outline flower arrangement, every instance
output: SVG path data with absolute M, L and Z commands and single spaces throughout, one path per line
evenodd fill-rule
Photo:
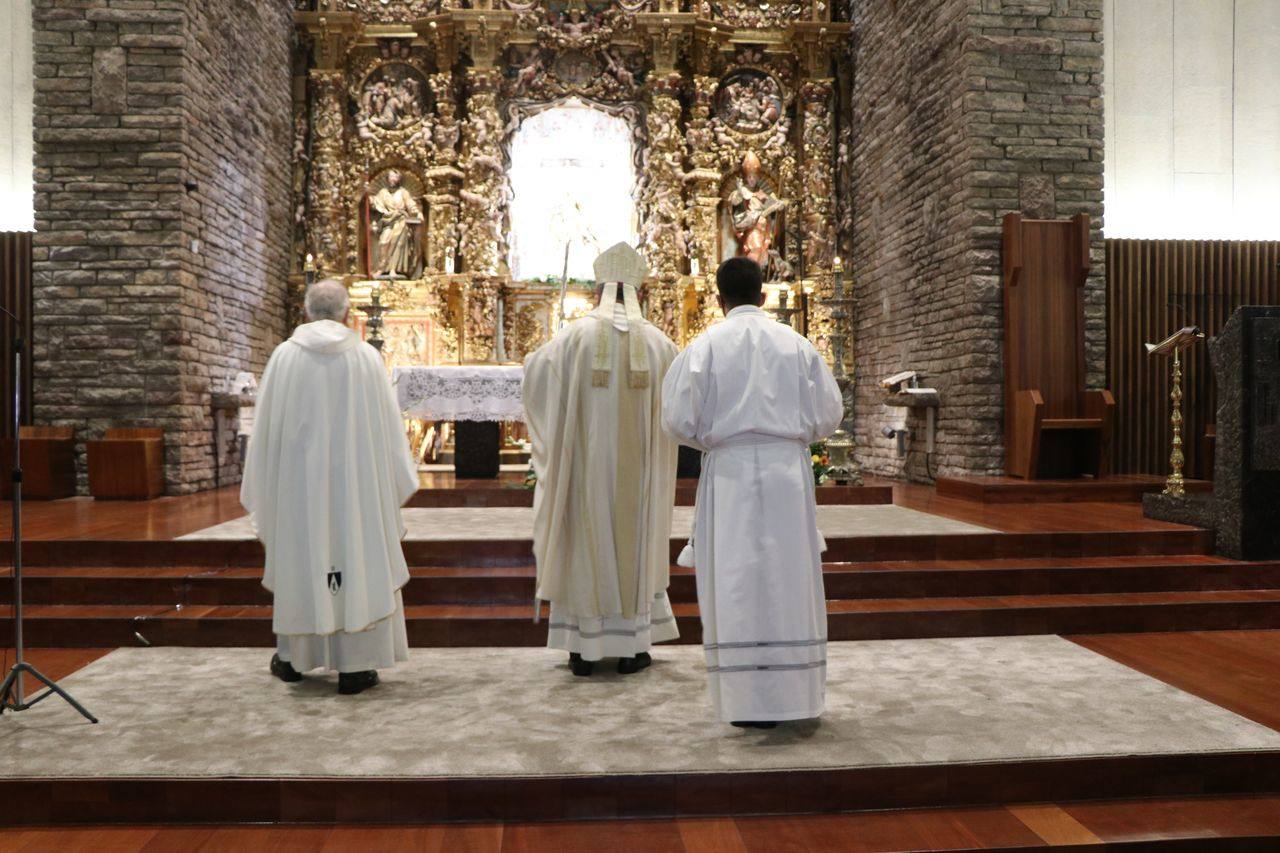
M 821 485 L 829 478 L 830 466 L 830 459 L 825 442 L 818 441 L 811 444 L 809 448 L 815 485 Z

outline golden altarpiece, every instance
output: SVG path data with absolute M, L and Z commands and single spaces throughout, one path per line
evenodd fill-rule
M 516 281 L 508 265 L 510 142 L 525 118 L 572 99 L 627 121 L 631 136 L 638 243 L 653 272 L 642 294 L 649 317 L 682 345 L 714 319 L 713 270 L 724 257 L 749 254 L 765 267 L 773 292 L 807 305 L 804 294 L 828 287 L 841 212 L 835 199 L 839 152 L 849 129 L 837 127 L 837 102 L 849 25 L 834 21 L 825 0 L 634 0 L 298 0 L 293 177 L 296 209 L 292 306 L 299 307 L 307 256 L 318 274 L 342 276 L 359 306 L 376 287 L 386 307 L 384 353 L 390 366 L 518 360 L 545 341 L 559 320 L 558 281 Z M 824 345 L 823 309 L 814 306 L 804 317 L 809 334 Z

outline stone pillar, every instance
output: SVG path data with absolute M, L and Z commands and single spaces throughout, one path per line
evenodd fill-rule
M 312 124 L 313 140 L 308 202 L 311 223 L 307 243 L 309 252 L 314 255 L 316 265 L 321 274 L 339 274 L 345 271 L 346 253 L 342 174 L 344 83 L 342 71 L 315 69 L 309 75 L 312 103 Z
M 500 120 L 497 108 L 497 89 L 500 83 L 500 72 L 491 68 L 472 68 L 467 70 L 467 115 L 462 134 L 463 152 L 460 165 L 463 176 L 459 226 L 462 269 L 469 273 L 485 276 L 498 274 L 504 264 L 505 247 L 502 235 L 503 212 L 506 199 L 505 175 L 501 169 Z
M 1094 224 L 1093 269 L 1085 288 L 1087 381 L 1096 388 L 1105 374 L 1105 286 L 1101 237 L 1103 145 L 1102 78 L 1096 62 L 1102 51 L 1101 0 L 1058 0 L 1030 5 L 933 0 L 893 5 L 876 0 L 852 0 L 854 78 L 849 116 L 856 122 L 851 159 L 854 174 L 853 253 L 846 264 L 856 292 L 857 434 L 860 461 L 870 473 L 924 479 L 929 475 L 994 475 L 1003 471 L 1003 409 L 1001 220 L 1005 213 L 1020 210 L 1057 218 L 1088 212 Z M 904 410 L 887 408 L 876 379 L 905 369 L 921 370 L 941 395 L 935 455 L 926 466 L 923 421 L 907 416 L 913 439 L 905 462 L 879 430 L 904 422 Z

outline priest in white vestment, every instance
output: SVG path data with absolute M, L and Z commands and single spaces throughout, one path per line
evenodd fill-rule
M 825 546 L 817 528 L 813 473 L 808 445 L 832 433 L 842 417 L 841 393 L 823 358 L 808 340 L 763 311 L 762 277 L 759 265 L 747 258 L 733 258 L 722 264 L 716 275 L 724 321 L 705 332 L 680 354 L 668 372 L 663 391 L 663 424 L 673 438 L 704 451 L 692 540 L 679 561 L 694 563 L 711 697 L 720 720 L 744 727 L 772 728 L 780 721 L 816 718 L 824 711 L 827 627 L 821 556 Z
M 339 672 L 339 693 L 356 694 L 378 682 L 377 671 L 409 658 L 401 590 L 409 577 L 400 541 L 406 533 L 399 510 L 419 485 L 401 416 L 380 354 L 345 325 L 350 305 L 344 284 L 330 279 L 311 285 L 304 298 L 308 321 L 274 351 L 264 372 L 254 432 L 248 446 L 241 498 L 267 551 L 263 585 L 274 594 L 273 629 L 279 639 L 270 670 L 284 681 L 298 681 L 306 671 L 322 668 Z
M 574 675 L 590 675 L 597 660 L 618 657 L 618 672 L 630 674 L 650 665 L 650 644 L 675 639 L 679 634 L 667 595 L 670 557 L 670 528 L 675 486 L 676 445 L 660 426 L 662 380 L 677 351 L 672 341 L 641 315 L 636 289 L 648 271 L 636 250 L 620 242 L 595 260 L 598 306 L 592 313 L 567 325 L 525 361 L 523 396 L 537 482 L 534 500 L 534 549 L 537 566 L 536 609 L 541 601 L 550 601 L 548 647 L 568 651 Z

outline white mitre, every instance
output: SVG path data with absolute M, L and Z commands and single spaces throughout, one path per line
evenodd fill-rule
M 650 271 L 641 255 L 626 242 L 619 242 L 598 256 L 593 265 L 596 283 L 604 286 L 598 313 L 607 321 L 598 325 L 593 365 L 593 387 L 608 387 L 611 370 L 610 350 L 612 337 L 612 320 L 617 300 L 617 288 L 608 285 L 620 282 L 623 286 L 624 308 L 628 323 L 628 385 L 633 388 L 648 387 L 649 368 L 646 345 L 639 328 L 645 322 L 639 306 L 637 289 Z

